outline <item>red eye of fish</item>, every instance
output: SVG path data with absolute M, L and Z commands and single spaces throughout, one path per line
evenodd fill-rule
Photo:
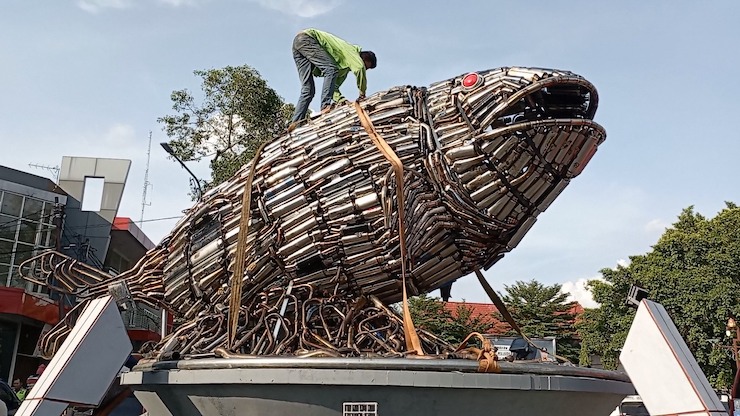
M 462 81 L 462 85 L 464 89 L 472 89 L 482 85 L 484 79 L 476 73 L 468 73 L 463 77 Z

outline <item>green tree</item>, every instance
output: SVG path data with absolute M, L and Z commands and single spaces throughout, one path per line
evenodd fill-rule
M 558 284 L 546 286 L 539 282 L 532 280 L 528 282 L 517 281 L 512 285 L 504 285 L 506 294 L 501 298 L 515 321 L 526 335 L 530 337 L 541 337 L 554 336 L 556 339 L 557 353 L 573 361 L 578 361 L 579 346 L 576 337 L 574 324 L 576 317 L 573 312 L 576 302 L 567 302 L 567 295 L 561 292 L 562 286 Z M 515 334 L 512 329 L 511 335 Z
M 474 310 L 472 306 L 468 305 L 464 303 L 457 305 L 456 309 L 449 323 L 448 332 L 450 335 L 450 342 L 454 344 L 460 344 L 471 332 L 477 332 L 485 335 L 493 326 L 495 317 L 486 315 L 474 314 Z
M 210 157 L 211 179 L 203 183 L 206 188 L 213 187 L 230 178 L 237 170 L 251 159 L 260 145 L 283 132 L 293 111 L 293 104 L 286 104 L 254 68 L 244 65 L 235 67 L 230 66 L 220 69 L 197 70 L 193 73 L 202 79 L 202 97 L 200 101 L 187 89 L 172 91 L 171 98 L 175 114 L 158 118 L 170 140 L 170 144 L 177 156 L 186 161 L 200 160 L 205 157 Z
M 635 284 L 647 289 L 650 299 L 663 304 L 692 353 L 714 387 L 723 388 L 731 384 L 733 372 L 732 361 L 726 349 L 718 348 L 717 339 L 726 345 L 731 342 L 724 335 L 727 318 L 740 316 L 740 210 L 735 204 L 727 203 L 727 207 L 710 220 L 694 212 L 693 207 L 685 208 L 674 225 L 666 231 L 648 253 L 631 257 L 630 266 L 602 270 L 604 281 L 588 282 L 595 299 L 602 306 L 585 312 L 577 328 L 582 339 L 581 364 L 588 364 L 591 354 L 598 354 L 607 368 L 614 368 L 635 312 L 624 304 L 630 286 Z
M 433 298 L 425 294 L 409 298 L 409 310 L 416 326 L 428 331 L 454 345 L 459 344 L 468 335 L 472 332 L 486 333 L 493 325 L 492 317 L 474 315 L 472 307 L 464 304 L 458 305 L 454 314 L 444 307 L 445 303 L 438 298 Z

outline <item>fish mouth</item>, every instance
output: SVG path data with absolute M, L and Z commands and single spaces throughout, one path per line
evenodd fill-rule
M 484 88 L 480 91 L 473 91 L 461 100 L 462 108 L 470 117 L 471 124 L 480 133 L 493 131 L 503 128 L 548 120 L 558 120 L 564 123 L 579 121 L 583 124 L 591 124 L 598 106 L 598 94 L 595 87 L 581 76 L 570 75 L 555 75 L 537 80 L 522 88 L 510 92 L 505 90 L 498 94 L 492 94 Z M 598 124 L 593 123 L 599 130 L 604 131 Z
M 468 121 L 474 132 L 475 142 L 484 148 L 483 153 L 492 152 L 492 143 L 500 143 L 500 139 L 506 137 L 519 141 L 553 173 L 557 172 L 564 177 L 569 178 L 579 175 L 597 148 L 606 138 L 605 128 L 593 121 L 598 105 L 598 94 L 595 87 L 582 77 L 569 73 L 561 75 L 553 75 L 538 79 L 519 89 L 503 89 L 494 94 L 485 89 L 474 91 L 459 101 L 460 109 L 470 116 Z M 551 140 L 556 136 L 560 136 L 561 140 Z

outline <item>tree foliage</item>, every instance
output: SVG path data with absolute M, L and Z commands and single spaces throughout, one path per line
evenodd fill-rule
M 414 322 L 418 327 L 428 331 L 454 345 L 461 343 L 466 336 L 472 332 L 487 333 L 493 324 L 493 317 L 474 314 L 470 306 L 464 304 L 458 305 L 454 314 L 444 307 L 444 302 L 438 298 L 433 298 L 423 294 L 409 299 L 409 308 Z
M 710 220 L 694 212 L 693 207 L 685 208 L 674 225 L 666 231 L 648 253 L 631 257 L 629 266 L 602 270 L 604 280 L 588 282 L 595 300 L 602 305 L 597 309 L 587 310 L 577 327 L 582 340 L 581 364 L 588 364 L 591 354 L 600 355 L 606 368 L 614 368 L 634 314 L 624 303 L 631 285 L 635 284 L 647 289 L 650 299 L 660 303 L 665 307 L 688 346 L 712 384 L 719 389 L 731 384 L 733 372 L 731 359 L 726 348 L 722 348 L 719 344 L 730 345 L 731 341 L 724 335 L 727 318 L 740 316 L 740 210 L 735 204 L 727 203 L 727 207 Z
M 220 69 L 196 70 L 194 75 L 201 78 L 202 99 L 198 100 L 188 89 L 173 91 L 171 95 L 172 107 L 176 114 L 163 116 L 157 119 L 170 139 L 170 144 L 177 156 L 186 162 L 210 157 L 211 181 L 204 181 L 205 187 L 213 187 L 230 178 L 238 169 L 249 161 L 261 144 L 277 136 L 284 130 L 294 107 L 286 103 L 253 68 L 245 65 L 235 67 L 229 66 Z
M 512 285 L 504 285 L 506 294 L 501 298 L 515 321 L 526 335 L 530 337 L 543 337 L 552 336 L 556 337 L 557 354 L 577 362 L 579 348 L 575 333 L 574 322 L 576 318 L 573 311 L 576 303 L 567 301 L 567 294 L 561 292 L 562 286 L 558 284 L 546 286 L 539 282 L 532 280 L 528 282 L 517 281 Z M 516 335 L 513 329 L 508 335 Z

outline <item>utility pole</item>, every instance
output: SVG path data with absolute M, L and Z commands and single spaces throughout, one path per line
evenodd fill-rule
M 55 200 L 52 212 L 53 224 L 55 228 L 55 250 L 60 253 L 63 245 L 61 243 L 64 224 L 64 205 L 59 202 L 59 198 L 55 196 Z M 58 308 L 58 317 L 61 322 L 66 315 L 66 306 L 67 302 L 65 294 L 59 291 Z M 53 294 L 53 291 L 49 292 Z
M 61 204 L 58 197 L 54 197 L 55 201 L 52 213 L 53 222 L 52 222 L 55 227 L 55 250 L 60 252 L 62 247 L 61 244 L 64 221 L 64 205 Z
M 145 172 L 144 179 L 142 199 L 141 208 L 141 214 L 139 224 L 139 228 L 143 229 L 144 212 L 146 206 L 151 206 L 151 202 L 147 202 L 147 194 L 148 190 L 152 185 L 148 180 L 150 165 L 151 146 L 152 140 L 152 133 L 150 130 L 149 134 L 149 138 L 147 154 L 147 159 Z
M 728 337 L 732 337 L 732 347 L 731 345 L 732 356 L 735 361 L 735 373 L 729 401 L 730 415 L 733 415 L 735 410 L 735 398 L 737 397 L 740 386 L 740 330 L 734 318 L 730 317 L 726 325 L 726 334 Z

